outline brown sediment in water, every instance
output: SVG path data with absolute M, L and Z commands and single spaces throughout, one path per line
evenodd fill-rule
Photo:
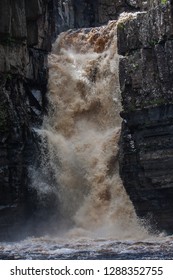
M 117 21 L 110 21 L 107 26 L 89 29 L 84 29 L 62 33 L 54 44 L 52 52 L 49 56 L 49 92 L 48 94 L 50 105 L 49 115 L 45 118 L 42 132 L 47 138 L 49 157 L 51 163 L 51 167 L 54 172 L 58 187 L 57 194 L 59 197 L 61 211 L 64 218 L 73 222 L 73 229 L 69 234 L 75 235 L 75 230 L 77 235 L 82 234 L 86 229 L 86 234 L 114 237 L 122 239 L 137 235 L 142 236 L 147 234 L 144 228 L 139 225 L 133 206 L 128 196 L 125 191 L 119 175 L 118 166 L 118 147 L 121 124 L 121 119 L 119 115 L 121 108 L 118 69 L 119 57 L 117 53 L 117 38 L 116 34 L 117 26 Z

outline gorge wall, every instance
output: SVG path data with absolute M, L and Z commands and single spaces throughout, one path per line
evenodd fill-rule
M 0 1 L 0 237 L 7 239 L 18 233 L 22 236 L 22 231 L 23 225 L 32 215 L 35 210 L 33 201 L 31 204 L 32 194 L 28 187 L 29 186 L 28 165 L 34 161 L 37 147 L 36 141 L 32 129 L 33 126 L 37 126 L 41 124 L 45 103 L 45 96 L 47 80 L 47 54 L 51 47 L 51 39 L 55 31 L 53 1 L 37 1 L 33 0 L 29 1 L 20 0 L 14 1 L 6 0 L 8 1 Z
M 126 188 L 136 208 L 139 215 L 144 216 L 149 212 L 154 213 L 160 225 L 169 230 L 173 229 L 166 227 L 166 220 L 170 221 L 172 212 L 171 207 L 172 196 L 171 181 L 171 168 L 172 162 L 171 151 L 172 127 L 171 123 L 173 108 L 171 107 L 172 85 L 171 77 L 172 73 L 172 4 L 168 1 L 160 1 L 122 0 L 93 0 L 8 0 L 4 1 L 0 0 L 0 239 L 16 238 L 31 232 L 37 231 L 35 225 L 30 228 L 30 220 L 34 220 L 36 225 L 38 219 L 43 217 L 42 212 L 53 214 L 52 197 L 48 198 L 44 206 L 39 204 L 36 194 L 29 188 L 30 184 L 29 166 L 39 158 L 38 139 L 32 128 L 41 126 L 43 116 L 46 112 L 47 72 L 47 55 L 50 51 L 52 43 L 60 32 L 73 28 L 100 26 L 112 19 L 116 19 L 121 12 L 128 11 L 150 10 L 146 13 L 140 14 L 137 18 L 120 25 L 118 34 L 119 38 L 119 53 L 123 56 L 120 65 L 120 77 L 123 107 L 122 118 L 124 119 L 121 143 L 121 174 Z
M 139 14 L 135 19 L 130 20 L 123 24 L 119 25 L 118 36 L 119 53 L 123 56 L 120 62 L 120 80 L 122 95 L 123 112 L 121 114 L 123 120 L 123 126 L 121 142 L 120 168 L 125 187 L 131 198 L 138 214 L 143 217 L 148 217 L 157 228 L 164 229 L 168 232 L 173 232 L 173 225 L 172 221 L 173 209 L 172 203 L 173 199 L 173 176 L 172 172 L 173 160 L 173 53 L 173 19 L 172 15 L 173 7 L 172 1 L 158 1 L 148 1 L 148 12 Z

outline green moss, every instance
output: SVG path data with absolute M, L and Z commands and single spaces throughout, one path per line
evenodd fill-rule
M 1 43 L 5 44 L 6 45 L 10 45 L 16 41 L 9 35 L 5 35 L 5 37 L 4 35 L 2 39 L 1 37 Z
M 131 104 L 128 106 L 128 111 L 131 112 L 137 111 L 136 110 L 136 109 L 135 105 Z
M 23 41 L 23 39 L 19 38 L 15 38 L 13 37 L 9 34 L 7 35 L 0 36 L 0 38 L 1 44 L 6 45 L 13 46 L 15 44 L 21 44 Z
M 167 4 L 167 0 L 161 0 L 161 4 L 166 5 Z
M 119 30 L 120 29 L 124 29 L 124 23 L 122 22 L 121 21 L 118 25 Z
M 166 103 L 164 98 L 163 97 L 159 97 L 161 98 L 158 98 L 150 100 L 144 102 L 142 107 L 144 108 L 148 106 L 158 106 L 162 105 Z
M 133 62 L 132 67 L 134 70 L 139 69 L 139 64 L 135 63 L 134 64 Z
M 6 81 L 11 81 L 12 79 L 12 74 L 10 73 L 6 73 L 5 76 Z
M 157 40 L 151 40 L 150 42 L 149 40 L 149 45 L 153 47 L 159 43 L 159 41 Z
M 135 98 L 132 98 L 132 99 L 129 103 L 127 107 L 128 107 L 128 111 L 132 112 L 136 110 L 136 105 Z
M 150 107 L 154 107 L 159 106 L 164 104 L 168 104 L 167 103 L 163 97 L 158 98 L 149 100 L 145 100 L 141 101 L 141 102 L 139 106 L 140 109 L 144 109 Z M 137 106 L 136 105 L 135 100 L 130 100 L 132 101 L 128 104 L 127 109 L 128 112 L 133 112 L 137 110 Z

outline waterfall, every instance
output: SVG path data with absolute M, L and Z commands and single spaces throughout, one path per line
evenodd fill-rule
M 121 124 L 120 112 L 121 108 L 118 67 L 119 59 L 117 52 L 117 21 L 111 21 L 105 26 L 87 29 L 71 30 L 60 34 L 53 46 L 52 52 L 49 56 L 49 76 L 48 89 L 49 111 L 44 120 L 43 127 L 39 132 L 44 140 L 46 152 L 42 156 L 42 168 L 44 168 L 45 177 L 50 176 L 47 170 L 51 170 L 53 184 L 34 183 L 40 196 L 52 190 L 59 200 L 58 213 L 69 226 L 68 235 L 106 237 L 120 239 L 141 237 L 147 234 L 145 229 L 139 222 L 132 204 L 124 188 L 119 176 L 118 165 L 118 149 Z

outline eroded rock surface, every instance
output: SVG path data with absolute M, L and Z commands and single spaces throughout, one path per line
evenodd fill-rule
M 173 225 L 172 221 L 173 209 L 173 178 L 172 174 L 173 154 L 173 79 L 173 24 L 172 11 L 173 5 L 171 1 L 158 1 L 148 1 L 148 5 L 149 11 L 138 14 L 135 18 L 119 25 L 118 36 L 119 52 L 122 56 L 120 63 L 120 80 L 122 95 L 123 113 L 122 111 L 123 124 L 121 154 L 121 173 L 126 189 L 130 196 L 136 208 L 138 214 L 143 217 L 151 217 L 153 223 L 159 228 L 173 233 Z
M 33 131 L 33 126 L 40 126 L 45 105 L 45 97 L 47 81 L 47 54 L 51 48 L 51 39 L 56 31 L 55 22 L 53 1 L 44 1 L 36 0 L 28 1 L 22 0 L 12 1 L 8 0 L 6 1 L 0 1 L 0 239 L 17 238 L 22 236 L 30 228 L 23 228 L 24 224 L 27 225 L 27 221 L 32 215 L 36 204 L 28 187 L 29 185 L 28 166 L 34 162 L 34 154 L 36 154 L 36 141 Z

